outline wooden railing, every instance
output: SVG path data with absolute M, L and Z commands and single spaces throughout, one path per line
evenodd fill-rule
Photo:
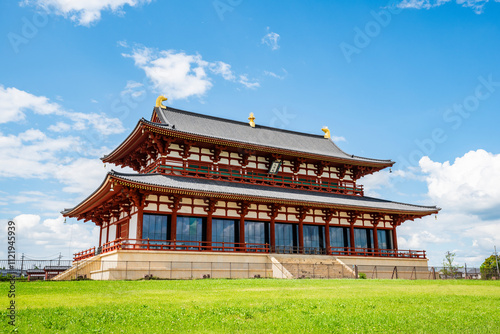
M 425 259 L 426 257 L 425 251 L 421 250 L 402 250 L 384 249 L 362 248 L 340 247 L 330 247 L 329 249 L 321 247 L 304 247 L 301 249 L 295 246 L 276 246 L 272 251 L 276 253 L 287 254 L 307 254 L 328 255 L 341 256 L 341 255 L 354 256 L 389 257 L 404 258 L 418 258 Z
M 144 172 L 148 173 L 156 171 L 160 173 L 165 174 L 194 177 L 199 178 L 208 178 L 240 183 L 261 184 L 282 187 L 326 192 L 359 196 L 363 196 L 364 192 L 362 186 L 356 186 L 355 182 L 344 180 L 335 180 L 303 175 L 295 175 L 291 173 L 280 173 L 275 175 L 267 174 L 263 170 L 254 168 L 244 168 L 232 166 L 221 166 L 199 161 L 195 162 L 187 162 L 187 166 L 160 165 L 156 162 L 147 168 Z
M 136 239 L 119 239 L 103 244 L 102 249 L 102 253 L 105 253 L 120 249 L 121 250 L 150 250 L 173 251 L 202 251 L 225 252 L 245 252 L 249 253 L 258 252 L 264 252 L 268 253 L 270 249 L 268 244 L 250 243 L 218 242 L 196 241 L 188 241 L 174 240 L 176 241 L 164 240 Z
M 266 253 L 323 255 L 344 256 L 380 257 L 403 258 L 409 258 L 426 259 L 426 252 L 422 250 L 403 250 L 363 248 L 339 247 L 321 248 L 323 247 L 305 247 L 301 248 L 293 246 L 277 246 L 272 249 L 269 244 L 251 243 L 218 242 L 198 241 L 179 241 L 139 239 L 117 239 L 103 244 L 101 253 L 106 253 L 117 250 L 147 250 L 166 251 L 225 252 Z M 91 257 L 95 255 L 95 247 L 75 254 L 74 261 L 79 261 Z
M 74 254 L 74 256 L 73 260 L 75 261 L 79 261 L 95 256 L 95 247 L 93 247 L 91 248 Z

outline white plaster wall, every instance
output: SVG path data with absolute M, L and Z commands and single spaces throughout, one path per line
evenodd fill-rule
M 116 225 L 110 225 L 109 230 L 109 241 L 112 241 L 116 239 Z
M 133 215 L 132 215 L 129 222 L 129 238 L 132 239 L 136 239 L 137 233 L 137 214 Z

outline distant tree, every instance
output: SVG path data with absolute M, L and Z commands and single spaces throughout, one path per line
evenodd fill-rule
M 500 260 L 497 260 L 495 255 L 491 255 L 490 257 L 486 258 L 482 265 L 480 266 L 481 278 L 484 279 L 490 279 L 494 276 L 498 276 L 497 270 L 497 266 L 496 259 L 498 262 L 499 267 L 500 265 Z
M 449 251 L 447 251 L 445 255 L 445 259 L 443 261 L 443 266 L 442 273 L 447 277 L 449 276 L 454 277 L 459 273 L 459 269 L 463 267 L 454 264 L 454 259 L 456 254 Z

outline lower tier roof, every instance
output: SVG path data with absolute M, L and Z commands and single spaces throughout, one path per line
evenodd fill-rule
M 151 186 L 157 188 L 174 189 L 218 195 L 228 195 L 231 197 L 243 197 L 252 199 L 275 200 L 282 202 L 288 202 L 299 203 L 302 205 L 313 205 L 327 206 L 357 210 L 366 209 L 370 211 L 378 210 L 382 211 L 412 213 L 419 215 L 426 215 L 438 212 L 440 209 L 435 206 L 424 206 L 401 203 L 369 197 L 364 197 L 315 192 L 286 188 L 276 188 L 268 186 L 256 185 L 244 183 L 237 183 L 207 179 L 203 179 L 157 174 L 128 174 L 112 171 L 108 174 L 113 178 L 124 181 L 129 185 L 138 185 Z

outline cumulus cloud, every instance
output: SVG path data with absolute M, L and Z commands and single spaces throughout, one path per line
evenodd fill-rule
M 492 253 L 494 246 L 499 244 L 500 240 L 500 219 L 494 220 L 482 220 L 480 216 L 464 213 L 447 211 L 446 208 L 436 217 L 430 216 L 419 219 L 414 222 L 406 222 L 398 228 L 398 244 L 400 249 L 422 249 L 427 250 L 428 256 L 431 265 L 440 265 L 447 250 L 455 253 L 457 262 L 462 264 L 466 263 L 470 266 L 478 266 Z
M 430 8 L 438 7 L 450 2 L 453 2 L 453 0 L 403 0 L 396 5 L 400 8 L 425 9 L 432 9 Z M 473 9 L 476 14 L 480 14 L 483 12 L 485 4 L 489 2 L 489 0 L 456 0 L 455 2 L 459 5 L 464 7 Z M 500 0 L 494 0 L 494 2 L 500 2 Z
M 60 122 L 48 129 L 58 132 L 66 131 L 71 129 L 76 130 L 85 130 L 90 127 L 97 131 L 100 135 L 116 134 L 124 131 L 121 121 L 116 118 L 110 118 L 103 114 L 74 112 L 65 110 L 60 104 L 50 101 L 47 97 L 41 96 L 36 96 L 25 91 L 20 90 L 14 87 L 5 87 L 0 84 L 0 124 L 25 120 L 26 116 L 29 111 L 39 115 L 53 115 L 65 117 L 74 123 L 69 127 L 67 123 Z
M 230 65 L 221 61 L 209 62 L 204 60 L 200 54 L 190 55 L 181 51 L 169 50 L 158 51 L 151 48 L 143 47 L 134 47 L 131 53 L 122 55 L 133 59 L 136 66 L 143 70 L 157 92 L 167 94 L 170 99 L 185 99 L 193 96 L 200 97 L 213 87 L 212 75 L 218 75 L 227 81 L 238 82 L 249 88 L 253 88 L 260 87 L 258 83 L 249 79 L 246 75 L 236 76 L 232 71 Z
M 278 50 L 280 46 L 278 44 L 278 40 L 279 42 L 280 35 L 274 32 L 270 32 L 269 30 L 269 27 L 267 27 L 267 31 L 269 31 L 266 35 L 262 38 L 261 43 L 267 45 L 274 51 L 274 50 Z
M 421 169 L 424 174 L 428 187 L 428 196 L 439 205 L 455 212 L 464 212 L 479 215 L 485 218 L 493 217 L 500 218 L 500 212 L 497 210 L 500 205 L 500 154 L 494 154 L 481 150 L 467 152 L 463 157 L 456 158 L 452 164 L 448 161 L 442 163 L 433 161 L 427 157 L 423 157 L 419 163 Z
M 64 223 L 64 217 L 60 216 L 43 220 L 39 215 L 29 214 L 22 214 L 17 216 L 13 219 L 16 224 L 16 248 L 31 257 L 36 257 L 40 254 L 56 254 L 62 251 L 62 255 L 66 257 L 72 257 L 72 254 L 83 249 L 87 249 L 98 243 L 99 237 L 99 228 L 93 224 L 71 223 Z M 1 223 L 3 227 L 0 231 L 1 238 L 6 239 L 6 224 Z
M 150 0 L 25 0 L 20 4 L 35 6 L 64 17 L 70 19 L 78 24 L 78 25 L 89 26 L 93 23 L 99 21 L 101 17 L 101 12 L 106 11 L 110 11 L 117 14 L 123 15 L 124 11 L 123 8 L 127 5 L 131 7 L 135 7 L 150 2 Z
M 479 266 L 492 252 L 494 245 L 500 244 L 500 190 L 500 154 L 494 154 L 480 149 L 475 151 L 471 151 L 451 161 L 441 162 L 432 161 L 429 157 L 422 157 L 418 167 L 412 167 L 406 170 L 383 171 L 367 176 L 359 181 L 364 185 L 365 195 L 379 197 L 379 192 L 398 193 L 407 198 L 408 186 L 412 187 L 425 185 L 426 192 L 412 195 L 408 201 L 418 204 L 435 205 L 442 208 L 437 217 L 429 216 L 413 221 L 408 221 L 398 228 L 398 241 L 400 249 L 426 249 L 431 265 L 440 265 L 446 251 L 457 252 L 457 263 Z
M 17 135 L 4 135 L 0 133 L 0 161 L 7 162 L 0 165 L 0 178 L 47 179 L 52 179 L 62 184 L 65 192 L 83 195 L 91 193 L 102 181 L 110 166 L 105 170 L 101 161 L 93 156 L 102 155 L 101 152 L 87 152 L 79 137 L 71 136 L 51 138 L 39 130 L 30 129 Z M 45 200 L 46 193 L 39 196 L 30 193 L 30 197 L 39 201 Z M 109 152 L 109 148 L 103 147 L 98 151 Z M 42 205 L 41 208 L 47 208 L 47 205 Z M 28 200 L 25 202 L 34 202 Z

